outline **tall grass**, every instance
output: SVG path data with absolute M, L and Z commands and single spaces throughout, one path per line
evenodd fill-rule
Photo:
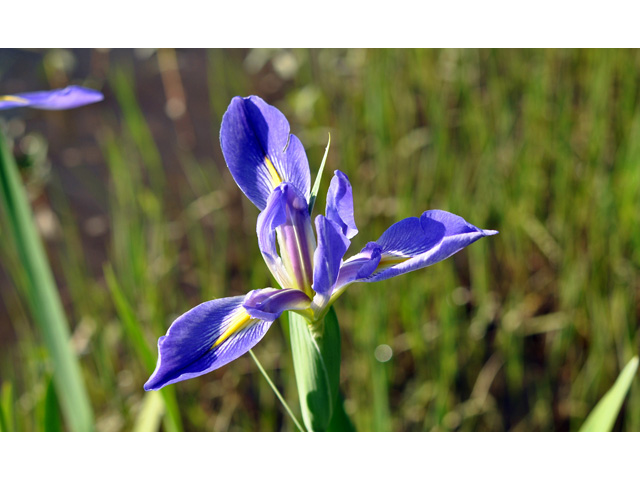
M 640 168 L 640 54 L 636 51 L 544 50 L 296 50 L 292 51 L 166 51 L 140 59 L 131 52 L 113 52 L 104 69 L 81 72 L 103 88 L 108 100 L 95 107 L 91 144 L 97 146 L 97 172 L 61 162 L 63 148 L 81 148 L 68 133 L 65 145 L 50 136 L 60 131 L 53 116 L 26 122 L 26 128 L 38 128 L 61 150 L 49 150 L 53 174 L 36 200 L 50 205 L 61 226 L 61 239 L 48 242 L 48 252 L 76 338 L 85 338 L 81 362 L 99 430 L 296 430 L 248 355 L 206 376 L 169 387 L 151 398 L 141 389 L 155 362 L 155 343 L 175 317 L 202 301 L 273 285 L 256 245 L 256 208 L 243 197 L 226 169 L 217 141 L 221 116 L 233 95 L 258 94 L 282 110 L 306 148 L 313 173 L 319 167 L 330 131 L 331 146 L 325 171 L 343 170 L 351 179 L 359 235 L 352 240 L 352 253 L 380 235 L 392 222 L 436 208 L 452 211 L 480 227 L 500 230 L 500 235 L 475 244 L 441 264 L 382 283 L 352 286 L 335 305 L 342 334 L 342 380 L 345 408 L 359 430 L 576 430 L 638 349 L 638 299 Z M 54 367 L 48 363 L 25 303 L 26 283 L 13 246 L 6 241 L 7 218 L 3 215 L 0 230 L 0 298 L 14 334 L 0 356 L 2 429 L 41 430 L 60 413 L 44 413 Z M 286 318 L 281 319 L 254 351 L 295 412 L 298 405 Z M 98 251 L 88 249 L 80 203 L 96 202 L 109 225 Z M 613 429 L 640 429 L 639 392 L 636 380 Z M 82 194 L 71 197 L 61 185 L 60 177 L 75 174 Z M 325 175 L 315 212 L 322 212 L 330 174 Z M 392 358 L 380 362 L 374 353 L 381 344 L 391 347 Z M 105 59 L 106 53 L 81 51 L 74 53 L 83 60 Z M 184 112 L 164 108 L 168 97 L 185 104 Z

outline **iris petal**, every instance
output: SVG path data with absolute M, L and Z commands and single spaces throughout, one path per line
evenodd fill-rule
M 284 289 L 280 290 L 272 288 L 266 288 L 259 290 L 255 290 L 249 293 L 244 299 L 243 306 L 248 313 L 253 317 L 266 321 L 274 321 L 284 310 L 303 310 L 309 307 L 310 303 L 310 299 L 304 292 L 294 289 Z
M 286 222 L 286 193 L 282 185 L 274 190 L 269 197 L 268 202 L 265 208 L 259 215 L 257 221 L 257 228 L 258 244 L 266 264 L 278 282 L 282 287 L 292 285 L 293 282 L 286 270 L 277 250 L 276 233 L 276 228 Z
M 392 226 L 374 243 L 380 246 L 381 256 L 380 262 L 373 274 L 357 281 L 370 282 L 379 281 L 432 265 L 447 258 L 483 237 L 498 234 L 493 230 L 483 230 L 465 221 L 462 217 L 440 210 L 431 210 L 423 213 L 419 219 L 414 217 L 402 220 Z
M 269 105 L 257 96 L 243 97 L 234 97 L 222 119 L 220 138 L 222 150 L 229 169 L 237 184 L 252 202 L 262 211 L 266 206 L 268 198 L 273 189 L 282 182 L 291 183 L 308 202 L 310 186 L 310 175 L 308 162 L 303 146 L 295 136 L 291 135 L 288 121 L 278 109 Z
M 339 295 L 349 284 L 363 279 L 370 276 L 376 269 L 380 262 L 382 249 L 376 242 L 369 242 L 366 247 L 361 250 L 361 252 L 351 257 L 342 263 L 334 289 L 335 295 Z
M 326 217 L 336 223 L 342 229 L 342 233 L 349 239 L 353 238 L 358 232 L 355 224 L 353 202 L 352 188 L 348 178 L 345 174 L 338 170 L 335 170 L 327 195 L 326 210 Z
M 22 107 L 29 107 L 38 109 L 51 110 L 71 109 L 103 100 L 103 94 L 97 91 L 87 88 L 79 86 L 69 86 L 64 88 L 47 91 L 30 92 L 10 95 L 0 96 L 0 110 Z
M 483 230 L 465 221 L 462 217 L 440 210 L 425 211 L 420 217 L 409 217 L 393 225 L 375 242 L 369 242 L 361 252 L 345 261 L 341 268 L 335 288 L 334 295 L 339 295 L 351 282 L 373 282 L 380 281 L 432 265 L 450 256 L 483 237 L 498 234 L 493 230 Z
M 270 196 L 266 207 L 259 216 L 257 228 L 259 245 L 264 258 L 269 268 L 282 287 L 290 287 L 299 289 L 311 294 L 312 272 L 312 256 L 316 246 L 306 200 L 300 195 L 293 185 L 286 183 L 282 183 L 273 190 Z M 276 247 L 276 237 L 279 245 L 279 256 Z
M 170 327 L 166 335 L 158 339 L 158 361 L 155 371 L 144 386 L 145 390 L 157 390 L 167 385 L 208 373 L 232 361 L 245 353 L 259 342 L 277 317 L 285 310 L 298 310 L 307 308 L 311 300 L 303 293 L 292 289 L 278 290 L 269 288 L 250 292 L 245 296 L 231 297 L 209 301 L 195 307 L 178 318 Z
M 321 311 L 328 302 L 337 280 L 338 274 L 342 263 L 342 259 L 350 244 L 349 240 L 343 233 L 339 225 L 335 222 L 319 214 L 315 220 L 318 244 L 314 254 L 313 289 L 316 293 L 314 300 L 315 308 Z

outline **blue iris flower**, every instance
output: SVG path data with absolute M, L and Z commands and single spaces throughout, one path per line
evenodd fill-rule
M 85 87 L 77 86 L 69 86 L 64 88 L 46 91 L 31 92 L 8 95 L 0 95 L 0 110 L 22 107 L 28 107 L 47 110 L 57 110 L 70 109 L 97 102 L 103 100 L 103 95 L 99 92 Z
M 458 216 L 441 210 L 426 211 L 419 217 L 410 217 L 395 223 L 374 242 L 370 242 L 357 254 L 343 261 L 351 240 L 358 232 L 354 219 L 352 189 L 348 177 L 336 170 L 327 194 L 325 215 L 315 217 L 315 236 L 309 211 L 310 191 L 310 171 L 305 151 L 299 139 L 290 132 L 289 123 L 281 112 L 257 96 L 244 97 L 235 97 L 223 117 L 220 136 L 221 146 L 228 168 L 239 187 L 260 210 L 257 226 L 259 248 L 280 289 L 268 288 L 250 291 L 247 295 L 213 300 L 198 305 L 178 318 L 158 342 L 159 355 L 156 369 L 144 386 L 145 390 L 156 390 L 173 383 L 205 374 L 226 364 L 244 354 L 261 340 L 276 318 L 285 311 L 294 311 L 306 318 L 310 324 L 322 319 L 333 302 L 354 282 L 376 282 L 428 266 L 445 259 L 484 236 L 495 235 L 496 231 L 479 229 Z

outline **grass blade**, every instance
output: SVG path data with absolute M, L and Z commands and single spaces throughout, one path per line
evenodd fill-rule
M 59 412 L 59 404 L 55 389 L 55 386 L 52 379 L 48 383 L 44 403 L 44 430 L 47 432 L 62 432 L 62 423 Z
M 70 333 L 65 314 L 45 252 L 34 222 L 30 206 L 13 157 L 9 151 L 3 134 L 0 131 L 0 200 L 7 214 L 9 227 L 24 269 L 28 278 L 28 303 L 37 326 L 53 363 L 54 382 L 63 413 L 69 428 L 76 431 L 88 431 L 93 429 L 93 415 L 78 360 L 70 345 Z
M 13 420 L 13 408 L 14 404 L 12 384 L 8 381 L 4 381 L 0 389 L 0 432 L 8 432 L 15 431 L 15 426 Z
M 629 362 L 621 372 L 613 386 L 603 397 L 589 415 L 579 431 L 586 432 L 608 432 L 612 430 L 616 419 L 622 406 L 623 401 L 630 387 L 638 368 L 639 359 L 636 355 Z
M 157 432 L 160 426 L 165 409 L 165 404 L 162 393 L 158 391 L 146 392 L 140 412 L 137 416 L 133 431 L 138 432 Z
M 156 362 L 155 354 L 146 342 L 143 330 L 137 320 L 133 309 L 126 298 L 122 289 L 116 278 L 115 274 L 111 265 L 106 265 L 104 269 L 105 280 L 126 335 L 135 351 L 137 356 L 142 362 L 149 373 L 154 370 Z M 164 407 L 160 413 L 166 413 L 165 426 L 168 431 L 182 431 L 183 428 L 174 388 L 163 388 L 158 394 L 164 399 Z M 153 400 L 146 396 L 143 411 L 147 408 L 151 411 L 158 411 Z M 137 419 L 137 425 L 141 422 L 148 427 L 150 421 Z
M 156 358 L 154 353 L 146 342 L 142 329 L 136 319 L 135 312 L 126 298 L 122 289 L 116 278 L 115 274 L 111 265 L 106 265 L 103 270 L 106 282 L 118 315 L 122 323 L 127 338 L 133 347 L 138 357 L 142 362 L 147 370 L 153 371 L 156 363 Z

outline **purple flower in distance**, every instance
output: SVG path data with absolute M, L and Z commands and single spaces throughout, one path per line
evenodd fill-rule
M 31 92 L 8 95 L 0 95 L 0 110 L 25 107 L 48 110 L 57 110 L 70 109 L 97 102 L 103 100 L 103 95 L 99 92 L 85 87 L 77 86 L 69 86 L 64 88 L 46 91 Z
M 418 217 L 410 217 L 393 224 L 374 242 L 370 242 L 357 254 L 343 261 L 352 239 L 358 232 L 354 219 L 352 188 L 347 175 L 336 170 L 327 194 L 325 215 L 317 215 L 312 223 L 309 210 L 310 192 L 310 171 L 305 151 L 297 137 L 290 133 L 288 121 L 279 110 L 255 96 L 233 98 L 223 117 L 220 136 L 221 146 L 228 168 L 239 187 L 261 211 L 257 221 L 258 244 L 266 264 L 281 288 L 269 288 L 251 291 L 245 296 L 226 298 L 203 303 L 178 318 L 158 341 L 159 357 L 155 371 L 145 385 L 145 390 L 157 390 L 166 385 L 207 373 L 235 359 L 249 350 L 262 338 L 275 319 L 285 310 L 295 311 L 312 322 L 323 318 L 332 303 L 354 282 L 376 282 L 431 265 L 445 259 L 484 236 L 495 235 L 497 231 L 479 229 L 458 216 L 441 210 L 426 211 Z

